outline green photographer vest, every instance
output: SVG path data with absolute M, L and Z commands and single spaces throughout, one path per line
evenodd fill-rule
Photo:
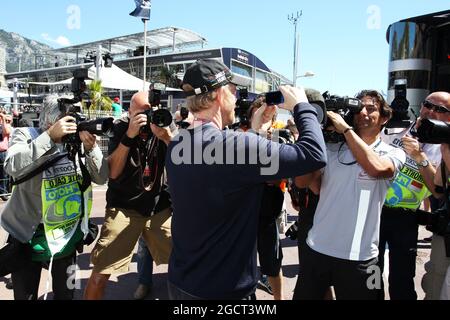
M 389 207 L 410 209 L 415 210 L 419 208 L 423 200 L 430 196 L 431 192 L 428 190 L 416 164 L 408 155 L 407 160 L 404 166 L 392 184 L 387 193 L 385 205 Z
M 33 261 L 49 261 L 52 257 L 56 259 L 71 255 L 75 250 L 77 245 L 84 237 L 88 229 L 87 225 L 92 205 L 92 188 L 90 185 L 86 191 L 82 193 L 79 186 L 82 184 L 82 177 L 75 170 L 74 163 L 70 161 L 66 156 L 47 169 L 42 174 L 42 185 L 41 189 L 43 224 L 43 228 L 38 228 L 30 242 L 33 249 Z M 82 217 L 82 203 L 84 203 L 84 217 Z M 84 201 L 80 198 L 83 197 Z

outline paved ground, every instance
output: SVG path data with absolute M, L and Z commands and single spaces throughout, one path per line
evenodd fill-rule
M 110 300 L 127 300 L 132 299 L 133 293 L 137 285 L 137 275 L 136 260 L 134 259 L 129 272 L 117 277 L 111 277 L 106 292 L 105 299 Z M 286 299 L 291 299 L 296 282 L 298 266 L 297 244 L 289 239 L 283 239 L 284 257 L 283 263 L 284 283 L 284 291 Z M 417 261 L 416 289 L 418 293 L 419 299 L 423 299 L 424 295 L 420 283 L 424 273 L 424 263 L 429 260 L 430 248 L 430 244 L 420 241 L 431 234 L 421 228 L 419 238 L 419 249 Z M 166 282 L 167 278 L 167 266 L 154 267 L 154 286 L 152 294 L 147 299 L 152 299 L 167 300 Z M 80 289 L 76 291 L 76 299 L 81 299 L 83 291 L 90 273 L 89 256 L 92 246 L 85 249 L 84 253 L 78 257 L 78 263 L 80 270 L 78 277 L 80 280 Z M 96 224 L 101 225 L 103 221 L 105 202 L 105 187 L 97 187 L 94 191 L 94 205 L 92 215 Z M 0 300 L 9 300 L 13 299 L 13 292 L 5 288 L 5 278 L 0 278 Z M 47 272 L 43 271 L 41 280 L 40 293 L 42 299 L 45 292 L 45 285 L 47 278 Z M 259 300 L 270 300 L 273 298 L 263 290 L 257 289 L 257 296 Z M 292 222 L 297 218 L 293 214 L 292 208 L 288 205 L 288 219 Z M 0 210 L 5 204 L 0 202 Z

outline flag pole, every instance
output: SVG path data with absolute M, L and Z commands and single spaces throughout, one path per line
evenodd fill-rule
M 147 21 L 148 21 L 147 19 L 143 19 L 144 23 L 144 58 L 143 63 L 144 67 L 143 84 L 143 91 L 146 91 L 146 78 L 147 60 Z

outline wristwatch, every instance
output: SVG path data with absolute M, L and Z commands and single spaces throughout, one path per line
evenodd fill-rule
M 422 167 L 420 168 L 425 168 L 429 166 L 430 164 L 428 160 L 423 160 L 422 162 L 418 162 L 417 164 L 419 168 Z

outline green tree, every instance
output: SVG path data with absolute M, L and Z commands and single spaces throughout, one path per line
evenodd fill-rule
M 154 82 L 159 82 L 164 84 L 169 87 L 178 88 L 180 85 L 180 81 L 177 76 L 177 70 L 168 67 L 164 65 L 159 68 L 155 74 L 155 78 L 151 80 Z
M 112 105 L 113 101 L 108 96 L 104 94 L 104 90 L 102 86 L 102 81 L 100 80 L 92 80 L 88 87 L 91 104 L 89 110 L 93 110 L 100 111 L 100 110 L 107 111 L 111 111 L 112 109 Z

